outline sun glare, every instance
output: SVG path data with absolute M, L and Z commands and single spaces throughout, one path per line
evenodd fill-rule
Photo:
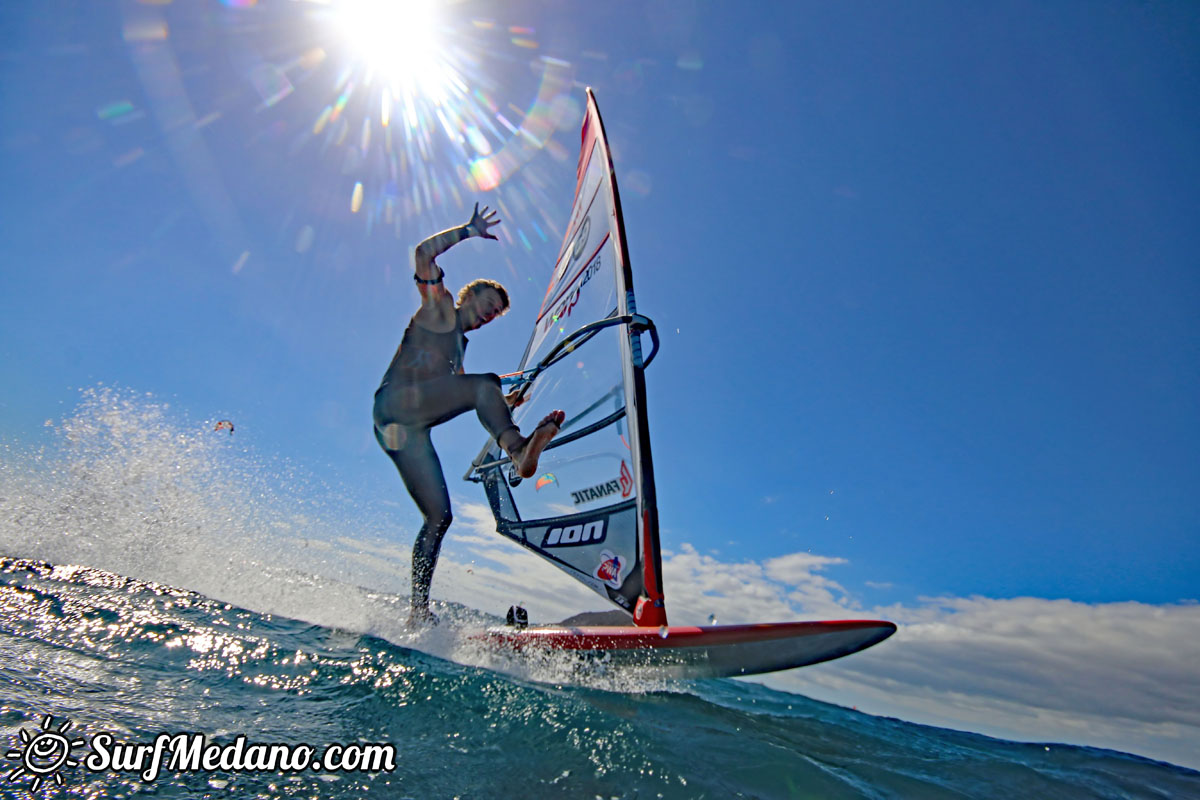
M 337 25 L 354 56 L 403 95 L 419 94 L 434 102 L 440 102 L 449 87 L 448 71 L 438 34 L 439 24 L 436 0 L 341 0 L 336 7 Z

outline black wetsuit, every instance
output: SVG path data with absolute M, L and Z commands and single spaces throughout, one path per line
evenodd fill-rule
M 507 429 L 515 428 L 496 374 L 461 374 L 467 339 L 460 326 L 444 334 L 430 331 L 411 321 L 376 394 L 373 413 L 376 439 L 397 467 L 407 489 L 425 519 L 413 549 L 412 607 L 427 609 L 431 581 L 443 537 L 452 520 L 449 497 L 443 471 L 430 437 L 430 429 L 474 408 L 486 431 L 499 438 Z

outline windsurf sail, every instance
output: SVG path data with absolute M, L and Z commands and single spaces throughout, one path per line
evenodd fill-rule
M 556 407 L 568 415 L 559 433 L 542 454 L 537 475 L 521 481 L 496 441 L 488 441 L 465 477 L 482 484 L 496 520 L 498 532 L 545 558 L 631 615 L 638 626 L 667 625 L 662 585 L 658 525 L 648 425 L 644 370 L 659 349 L 654 323 L 636 311 L 631 269 L 614 169 L 595 98 L 589 87 L 573 207 L 551 279 L 518 371 L 507 377 L 525 400 L 513 417 L 525 431 Z M 642 335 L 650 336 L 651 351 L 643 354 Z

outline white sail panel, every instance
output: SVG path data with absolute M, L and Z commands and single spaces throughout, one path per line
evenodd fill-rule
M 491 441 L 477 459 L 467 478 L 483 483 L 500 532 L 527 547 L 633 615 L 647 593 L 647 570 L 658 571 L 657 536 L 646 524 L 656 516 L 646 510 L 653 493 L 643 409 L 636 401 L 641 373 L 640 348 L 632 345 L 643 330 L 653 330 L 650 321 L 634 314 L 617 195 L 598 111 L 590 92 L 571 218 L 521 366 L 520 386 L 524 402 L 513 416 L 523 430 L 531 430 L 550 410 L 562 408 L 567 416 L 558 436 L 543 453 L 537 476 L 520 481 L 496 443 Z M 653 590 L 661 610 L 661 594 L 654 580 Z

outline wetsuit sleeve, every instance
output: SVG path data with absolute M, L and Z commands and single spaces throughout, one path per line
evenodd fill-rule
M 469 226 L 464 225 L 442 231 L 422 241 L 415 250 L 415 272 L 418 280 L 432 280 L 437 278 L 440 271 L 434 260 L 438 256 L 450 249 L 454 245 L 471 237 L 472 232 Z

